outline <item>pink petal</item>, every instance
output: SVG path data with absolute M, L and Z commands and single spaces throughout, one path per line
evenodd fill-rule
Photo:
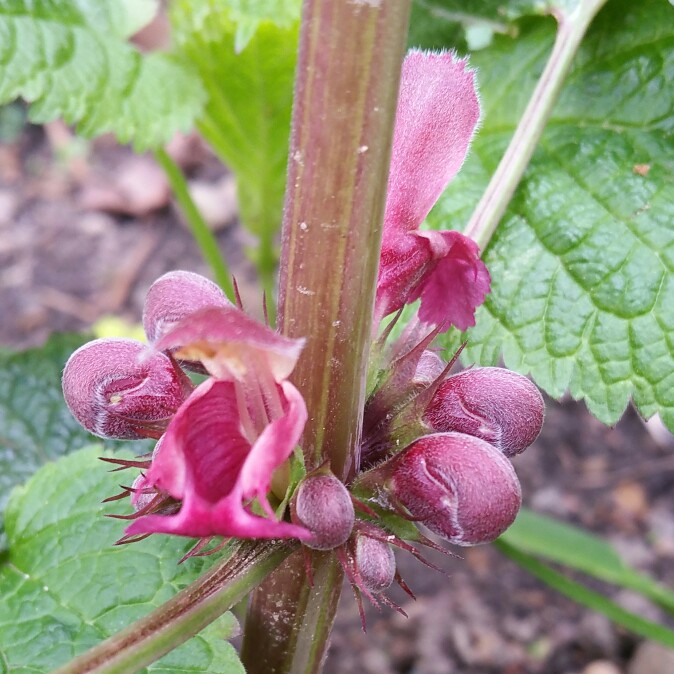
M 438 326 L 446 330 L 451 324 L 463 330 L 475 324 L 474 314 L 477 307 L 482 304 L 490 288 L 490 277 L 486 267 L 479 257 L 479 249 L 473 241 L 456 231 L 425 231 L 402 235 L 392 246 L 382 250 L 376 301 L 376 317 L 380 319 L 421 297 L 419 316 L 421 322 Z
M 150 515 L 137 519 L 127 530 L 128 534 L 161 532 L 193 536 L 207 536 L 214 535 L 263 538 L 284 537 L 308 538 L 309 533 L 302 527 L 254 515 L 244 507 L 255 496 L 263 506 L 268 505 L 266 498 L 273 471 L 290 456 L 300 437 L 306 418 L 306 408 L 298 391 L 287 382 L 280 387 L 284 395 L 284 416 L 271 422 L 252 446 L 244 436 L 240 424 L 235 383 L 210 379 L 200 386 L 178 412 L 168 429 L 147 476 L 149 482 L 182 502 L 180 511 L 173 516 Z
M 148 340 L 152 343 L 157 341 L 177 324 L 187 316 L 203 308 L 214 306 L 232 306 L 218 285 L 198 274 L 186 271 L 177 270 L 165 274 L 155 281 L 148 292 L 145 302 L 143 314 L 143 324 Z
M 240 485 L 244 499 L 256 497 L 262 502 L 266 501 L 266 495 L 270 488 L 271 477 L 274 470 L 290 457 L 299 441 L 307 419 L 307 410 L 304 400 L 298 390 L 288 381 L 280 383 L 281 396 L 285 401 L 284 416 L 271 422 L 265 429 L 253 445 L 241 469 Z
M 480 110 L 472 71 L 468 70 L 466 60 L 457 59 L 451 52 L 429 53 L 411 50 L 403 63 L 390 170 L 384 229 L 384 241 L 385 247 L 401 233 L 418 228 L 447 185 L 458 171 L 464 160 L 480 115 Z
M 250 449 L 250 442 L 242 435 L 235 389 L 232 383 L 209 379 L 198 387 L 173 418 L 163 438 L 147 475 L 148 480 L 158 488 L 177 499 L 185 499 L 189 490 L 194 490 L 204 499 L 214 502 L 233 489 L 242 466 Z
M 155 347 L 161 351 L 176 349 L 176 356 L 188 360 L 200 360 L 214 377 L 225 380 L 242 380 L 253 363 L 269 371 L 274 380 L 278 382 L 287 378 L 292 371 L 303 347 L 305 340 L 287 338 L 251 318 L 234 306 L 206 308 L 188 316 L 158 341 Z
M 421 298 L 421 304 L 418 315 L 421 322 L 437 325 L 444 329 L 452 325 L 463 331 L 475 324 L 475 309 L 483 303 L 490 290 L 490 276 L 486 267 L 479 257 L 479 249 L 473 241 L 455 231 L 443 232 L 419 232 L 418 237 L 427 239 L 431 247 L 435 263 L 423 280 L 411 293 L 409 302 Z

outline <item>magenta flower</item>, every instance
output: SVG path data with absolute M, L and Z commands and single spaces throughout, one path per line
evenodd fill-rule
M 438 54 L 411 51 L 403 63 L 389 180 L 375 312 L 377 320 L 420 298 L 419 321 L 446 329 L 452 324 L 462 330 L 474 325 L 474 312 L 489 291 L 490 279 L 486 268 L 479 258 L 479 250 L 474 242 L 456 231 L 420 231 L 419 227 L 447 185 L 459 170 L 464 160 L 480 114 L 473 73 L 466 68 L 466 61 L 457 59 L 449 52 Z
M 154 345 L 157 350 L 174 353 L 179 360 L 201 363 L 211 375 L 183 404 L 172 419 L 146 475 L 147 483 L 156 490 L 181 502 L 179 512 L 170 515 L 147 514 L 134 521 L 127 530 L 127 535 L 161 532 L 203 537 L 215 535 L 260 538 L 296 537 L 305 539 L 309 534 L 305 528 L 277 520 L 268 498 L 273 474 L 291 455 L 300 438 L 308 414 L 301 394 L 286 379 L 292 370 L 304 341 L 285 338 L 253 320 L 236 307 L 230 304 L 203 308 L 175 323 Z M 166 284 L 162 295 L 150 292 L 156 315 L 162 315 L 162 297 L 170 302 L 174 289 L 170 284 Z M 264 516 L 254 512 L 255 499 Z

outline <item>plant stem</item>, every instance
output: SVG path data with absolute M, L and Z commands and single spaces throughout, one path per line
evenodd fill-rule
M 313 587 L 308 585 L 302 552 L 297 552 L 275 571 L 253 595 L 245 628 L 245 635 L 241 655 L 248 674 L 277 674 L 281 672 L 319 672 L 324 656 L 342 586 L 342 570 L 333 554 L 312 552 Z
M 164 149 L 161 148 L 155 151 L 155 158 L 163 169 L 168 179 L 176 199 L 181 208 L 191 232 L 204 258 L 213 271 L 215 279 L 231 301 L 235 301 L 235 295 L 230 272 L 219 250 L 217 241 L 191 197 L 186 180 L 181 170 Z
M 481 250 L 485 249 L 498 225 L 527 167 L 551 113 L 585 32 L 592 20 L 607 0 L 580 0 L 575 10 L 566 14 L 561 10 L 554 11 L 559 26 L 552 52 L 506 151 L 464 231 L 467 236 L 477 242 Z
M 311 414 L 301 442 L 309 470 L 328 460 L 334 473 L 348 483 L 358 470 L 365 383 L 391 146 L 399 80 L 411 0 L 304 0 L 282 242 L 279 301 L 279 327 L 284 334 L 308 339 L 293 376 Z M 313 554 L 314 586 L 309 588 L 302 555 L 294 555 L 255 592 L 246 623 L 242 658 L 249 674 L 316 674 L 321 670 L 342 581 L 342 572 L 333 554 Z
M 230 555 L 154 611 L 55 671 L 53 674 L 132 674 L 155 661 L 196 634 L 233 606 L 285 559 L 296 546 L 291 544 L 266 541 L 240 543 Z

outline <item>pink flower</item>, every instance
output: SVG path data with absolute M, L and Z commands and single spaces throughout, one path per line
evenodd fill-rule
M 308 531 L 302 527 L 278 520 L 268 500 L 273 474 L 291 455 L 301 436 L 308 415 L 302 396 L 286 379 L 292 370 L 304 341 L 285 338 L 253 320 L 235 306 L 209 306 L 185 317 L 164 334 L 155 345 L 157 349 L 174 353 L 177 359 L 202 363 L 212 376 L 198 387 L 179 409 L 171 421 L 146 476 L 147 482 L 157 490 L 181 502 L 179 512 L 170 515 L 147 514 L 135 520 L 127 530 L 127 535 L 159 532 L 202 537 L 216 535 L 258 538 L 309 537 Z M 253 512 L 255 499 L 262 513 Z
M 474 312 L 489 291 L 490 279 L 486 268 L 480 260 L 478 247 L 473 241 L 455 231 L 419 231 L 419 227 L 447 185 L 459 170 L 464 160 L 480 114 L 473 72 L 466 69 L 466 60 L 458 60 L 449 52 L 438 54 L 411 51 L 403 64 L 390 171 L 375 312 L 377 320 L 420 298 L 419 321 L 445 328 L 454 325 L 463 330 L 474 324 Z

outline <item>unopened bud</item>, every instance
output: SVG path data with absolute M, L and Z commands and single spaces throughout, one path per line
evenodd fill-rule
M 208 279 L 196 273 L 178 270 L 167 273 L 155 281 L 148 291 L 143 312 L 143 324 L 148 340 L 152 343 L 156 342 L 182 320 L 192 313 L 207 307 L 232 306 L 218 285 Z
M 192 387 L 186 375 L 176 367 L 171 359 L 162 353 L 153 352 L 144 345 L 131 339 L 99 339 L 86 344 L 73 353 L 65 366 L 62 383 L 65 400 L 72 413 L 82 426 L 94 434 L 102 437 L 122 439 L 136 439 L 146 437 L 160 437 L 174 414 L 191 392 Z
M 451 542 L 460 545 L 474 545 L 494 540 L 513 523 L 521 504 L 521 491 L 518 479 L 511 464 L 503 454 L 490 444 L 476 437 L 457 433 L 441 433 L 423 437 L 412 444 L 391 460 L 385 467 L 389 493 L 394 504 L 404 506 L 411 515 L 431 530 Z
M 131 502 L 133 507 L 136 512 L 145 508 L 154 500 L 156 493 L 154 489 L 145 476 L 142 474 L 137 476 L 132 485 L 131 490 Z
M 299 486 L 291 504 L 291 516 L 294 523 L 303 526 L 311 532 L 313 538 L 304 544 L 317 550 L 331 550 L 345 543 L 351 534 L 355 519 L 354 507 L 349 493 L 344 484 L 331 474 L 318 474 L 307 477 Z
M 415 374 L 412 381 L 413 385 L 422 388 L 426 388 L 435 382 L 437 378 L 441 375 L 447 364 L 434 351 L 424 350 L 420 358 L 416 368 Z
M 487 367 L 470 369 L 450 377 L 441 384 L 424 414 L 424 419 L 434 431 L 441 432 L 457 431 L 480 438 L 492 444 L 509 457 L 516 455 L 533 443 L 542 428 L 544 413 L 544 402 L 538 389 L 525 377 L 504 368 Z
M 374 594 L 378 594 L 389 588 L 395 579 L 396 568 L 395 557 L 390 545 L 384 542 L 359 533 L 355 538 L 354 553 L 355 567 L 365 589 Z

